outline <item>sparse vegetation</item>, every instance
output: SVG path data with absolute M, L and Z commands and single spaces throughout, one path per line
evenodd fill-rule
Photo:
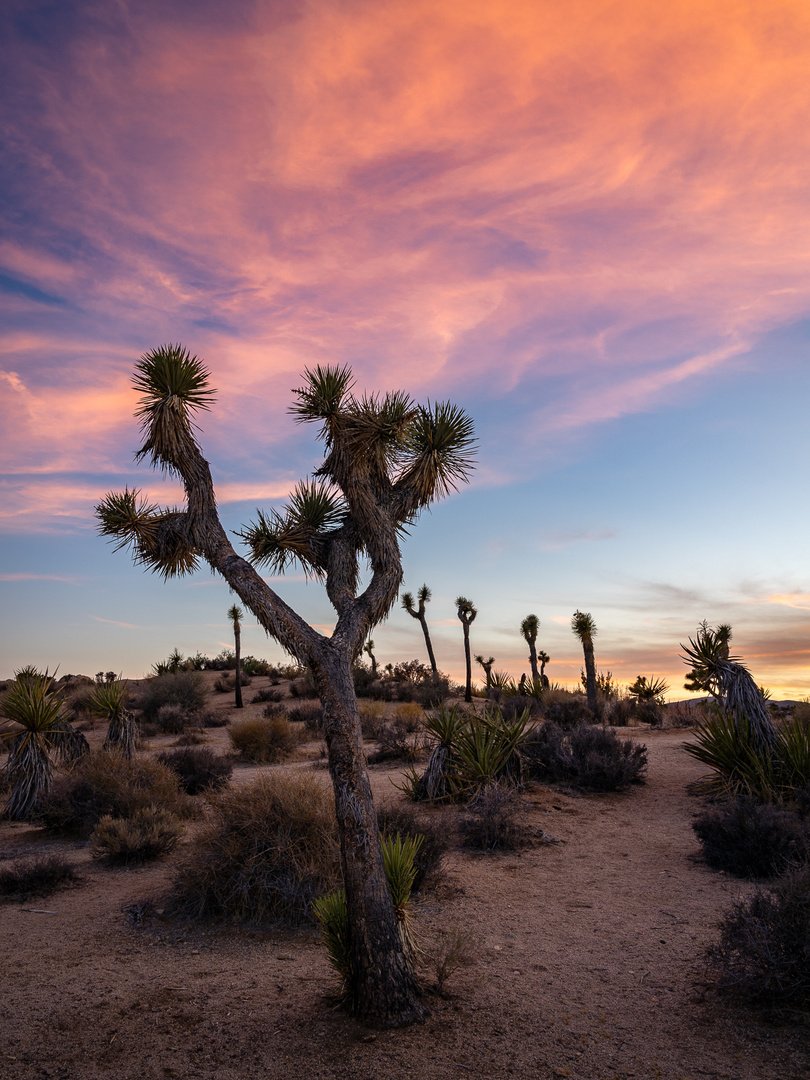
M 332 791 L 311 772 L 283 774 L 276 772 L 251 783 L 211 797 L 212 816 L 183 860 L 175 882 L 175 890 L 170 906 L 173 912 L 190 918 L 222 920 L 246 924 L 282 924 L 296 926 L 312 920 L 311 902 L 336 886 L 340 877 L 340 860 Z
M 759 802 L 749 796 L 736 798 L 726 803 L 709 807 L 693 821 L 693 828 L 701 844 L 704 857 L 712 868 L 729 872 L 739 877 L 756 878 L 770 877 L 786 870 L 789 866 L 810 861 L 810 823 L 803 821 L 795 811 Z
M 101 818 L 90 836 L 90 854 L 95 859 L 105 859 L 112 864 L 140 863 L 163 857 L 173 850 L 182 834 L 183 827 L 177 816 L 165 809 L 152 806 L 139 808 L 128 818 L 115 818 L 107 814 Z
M 460 829 L 463 845 L 472 850 L 487 852 L 516 850 L 530 842 L 527 830 L 520 821 L 521 807 L 519 796 L 514 786 L 495 782 L 487 784 L 479 789 L 467 805 L 460 821 Z
M 229 782 L 233 769 L 232 763 L 226 758 L 205 747 L 190 747 L 160 754 L 158 760 L 172 770 L 177 776 L 184 791 L 190 795 L 197 795 L 203 792 L 222 788 Z
M 542 781 L 567 783 L 576 787 L 599 792 L 623 790 L 636 783 L 643 783 L 647 764 L 646 746 L 629 739 L 621 738 L 609 729 L 583 723 L 567 731 L 555 723 L 547 722 L 535 730 L 524 746 L 524 757 L 532 776 Z
M 244 760 L 263 764 L 284 761 L 302 741 L 300 729 L 293 725 L 286 715 L 272 715 L 258 718 L 247 718 L 234 723 L 230 726 L 228 734 L 234 751 Z
M 34 858 L 18 860 L 7 866 L 0 866 L 0 898 L 24 901 L 34 897 L 44 897 L 77 883 L 80 879 L 72 863 L 60 854 L 51 854 Z
M 163 674 L 149 679 L 139 687 L 134 697 L 134 703 L 141 711 L 146 723 L 159 724 L 159 711 L 166 706 L 173 706 L 182 711 L 188 722 L 192 722 L 192 718 L 204 709 L 208 696 L 204 680 L 199 672 L 179 670 L 175 673 Z

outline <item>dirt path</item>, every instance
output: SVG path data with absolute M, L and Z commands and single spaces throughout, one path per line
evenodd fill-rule
M 158 920 L 133 928 L 122 908 L 166 889 L 172 865 L 111 871 L 91 862 L 85 847 L 47 840 L 29 827 L 0 824 L 0 856 L 64 849 L 85 874 L 82 886 L 40 902 L 0 906 L 0 966 L 4 996 L 0 1020 L 0 1075 L 8 1080 L 194 1077 L 240 1078 L 315 1077 L 355 1080 L 444 1080 L 451 1077 L 569 1077 L 585 1080 L 652 1079 L 804 1080 L 810 1073 L 810 1041 L 806 1030 L 770 1027 L 703 996 L 699 956 L 725 910 L 751 887 L 712 872 L 690 858 L 697 850 L 690 824 L 696 805 L 684 792 L 699 767 L 679 749 L 685 733 L 644 733 L 650 752 L 649 784 L 622 795 L 575 797 L 534 786 L 527 795 L 529 823 L 562 842 L 513 856 L 450 855 L 444 885 L 423 900 L 419 917 L 426 931 L 461 927 L 480 939 L 477 964 L 454 977 L 446 999 L 430 995 L 431 1017 L 425 1025 L 402 1032 L 371 1034 L 325 1003 L 333 982 L 320 946 L 308 935 L 253 935 L 184 929 Z M 373 770 L 374 787 L 388 798 L 395 794 L 387 770 Z

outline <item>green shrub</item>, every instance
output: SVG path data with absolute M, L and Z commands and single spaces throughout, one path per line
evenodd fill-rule
M 189 718 L 199 713 L 205 708 L 208 694 L 202 673 L 195 671 L 179 671 L 172 674 L 164 674 L 147 680 L 134 692 L 134 703 L 141 711 L 145 720 L 149 723 L 157 723 L 158 713 L 161 708 L 168 705 L 180 707 Z
M 275 772 L 251 783 L 211 797 L 212 815 L 186 856 L 177 877 L 170 910 L 187 917 L 233 921 L 238 923 L 299 925 L 312 919 L 312 901 L 335 887 L 340 879 L 340 857 L 332 788 L 309 771 L 286 774 Z
M 717 977 L 719 988 L 744 1002 L 778 1013 L 797 1007 L 806 1010 L 810 1007 L 810 865 L 787 872 L 767 889 L 759 889 L 747 900 L 736 903 L 721 923 L 720 941 L 707 950 L 707 957 Z
M 0 866 L 0 897 L 24 901 L 32 897 L 43 897 L 74 884 L 80 880 L 73 866 L 63 855 L 52 854 L 35 858 L 17 861 L 8 866 Z
M 117 818 L 107 815 L 101 818 L 90 837 L 90 852 L 93 859 L 105 858 L 113 864 L 151 861 L 167 854 L 174 849 L 182 833 L 182 826 L 178 818 L 169 811 L 151 806 L 140 808 L 128 818 Z
M 383 836 L 392 836 L 399 833 L 404 836 L 423 836 L 423 841 L 414 858 L 415 877 L 412 888 L 415 893 L 435 885 L 441 880 L 444 857 L 449 849 L 454 826 L 446 812 L 421 813 L 411 805 L 403 803 L 381 804 L 377 809 L 378 825 Z
M 204 747 L 199 748 L 190 747 L 160 754 L 158 760 L 169 767 L 177 776 L 184 791 L 190 795 L 196 795 L 208 790 L 214 790 L 224 787 L 229 782 L 233 769 L 232 763 L 226 758 L 213 752 L 210 748 Z
M 228 732 L 232 747 L 244 760 L 259 763 L 275 763 L 286 759 L 302 741 L 300 731 L 284 716 L 272 716 L 244 720 L 233 723 Z
M 635 783 L 643 783 L 647 764 L 647 751 L 645 746 L 628 739 L 620 738 L 611 730 L 597 726 L 583 724 L 567 731 L 552 723 L 547 722 L 535 730 L 523 747 L 524 759 L 531 775 L 539 780 L 555 782 L 561 781 L 587 790 L 603 792 L 623 790 Z
M 710 807 L 693 822 L 693 828 L 701 844 L 704 857 L 712 868 L 729 872 L 739 877 L 754 878 L 769 877 L 784 871 L 790 863 L 804 863 L 810 861 L 810 826 L 801 820 L 797 813 L 768 804 L 762 804 L 751 798 L 740 797 L 726 804 Z
M 149 759 L 126 759 L 114 752 L 100 751 L 87 756 L 68 772 L 56 778 L 49 792 L 39 799 L 35 808 L 35 818 L 46 827 L 61 833 L 88 835 L 103 816 L 126 818 L 147 807 L 154 806 L 171 812 L 182 818 L 188 818 L 196 813 L 195 803 L 181 790 L 177 775 L 161 762 Z

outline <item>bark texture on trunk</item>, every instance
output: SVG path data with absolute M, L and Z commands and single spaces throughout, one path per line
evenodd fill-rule
M 592 642 L 584 641 L 583 646 L 586 677 L 586 684 L 587 704 L 589 709 L 596 714 L 597 708 L 596 671 L 594 653 L 594 648 Z
M 529 659 L 531 667 L 533 681 L 536 685 L 540 679 L 540 675 L 538 669 L 538 664 L 536 646 L 534 641 L 530 639 L 528 642 L 530 652 Z
M 471 677 L 472 673 L 471 664 L 471 656 L 469 636 L 469 624 L 463 621 L 464 644 L 465 650 L 466 672 L 465 703 L 472 703 L 471 682 Z
M 366 1023 L 379 1028 L 401 1027 L 425 1018 L 427 1011 L 420 1001 L 418 988 L 403 951 L 390 891 L 385 873 L 376 814 L 362 748 L 362 738 L 349 656 L 337 657 L 332 650 L 324 650 L 313 667 L 324 710 L 324 734 L 328 749 L 330 773 L 333 781 L 353 957 L 351 995 L 353 1012 Z
M 235 644 L 235 707 L 242 709 L 243 705 L 241 679 L 241 629 L 237 621 L 234 626 Z

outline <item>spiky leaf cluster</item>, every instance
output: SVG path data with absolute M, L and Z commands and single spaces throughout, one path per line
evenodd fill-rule
M 348 510 L 339 492 L 332 485 L 319 481 L 302 481 L 295 487 L 282 511 L 257 512 L 257 519 L 240 533 L 250 548 L 251 560 L 256 564 L 268 567 L 273 573 L 282 574 L 291 564 L 298 562 L 307 573 L 320 577 L 327 572 L 327 552 L 322 543 L 324 535 L 336 529 L 342 524 Z
M 192 573 L 198 567 L 198 558 L 185 537 L 185 531 L 175 527 L 182 515 L 177 511 L 165 511 L 142 498 L 139 489 L 108 493 L 96 509 L 99 534 L 115 539 L 114 550 L 131 547 L 135 561 L 168 579 Z
M 137 362 L 133 385 L 141 395 L 136 415 L 140 418 L 145 441 L 137 455 L 138 459 L 148 455 L 153 464 L 176 470 L 186 452 L 191 429 L 190 415 L 193 411 L 209 408 L 216 392 L 208 387 L 209 374 L 202 361 L 178 344 L 165 346 L 147 353 Z

